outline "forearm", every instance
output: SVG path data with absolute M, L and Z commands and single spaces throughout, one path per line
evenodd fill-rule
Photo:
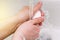
M 23 18 L 21 17 L 17 18 L 19 17 L 17 16 L 10 18 L 4 22 L 3 22 L 1 26 L 0 24 L 0 39 L 4 39 L 5 38 L 9 35 L 13 33 L 18 27 L 18 26 L 24 22 L 28 19 L 28 16 Z

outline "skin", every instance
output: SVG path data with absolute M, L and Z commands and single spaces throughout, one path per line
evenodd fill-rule
M 40 27 L 41 25 L 42 27 L 42 23 L 44 20 L 44 12 L 41 10 L 40 9 L 41 13 L 41 17 L 39 18 L 33 19 L 25 22 L 21 25 L 20 25 L 14 34 L 13 39 L 11 40 L 24 40 L 25 37 L 25 40 L 34 40 L 39 37 Z
M 41 23 L 40 25 L 38 24 L 44 21 L 44 18 L 42 17 L 39 18 L 33 19 L 23 23 L 24 24 L 20 25 L 14 34 L 13 40 L 23 40 L 23 36 L 26 40 L 35 40 L 39 35 Z
M 8 19 L 2 23 L 1 24 L 3 25 L 0 25 L 1 26 L 0 29 L 0 40 L 2 40 L 8 36 L 15 32 L 15 31 L 19 26 L 20 25 L 24 22 L 28 20 L 29 20 L 29 13 L 28 15 L 29 11 L 29 7 L 27 6 L 25 7 L 21 10 L 20 9 L 19 14 L 18 12 L 16 16 L 15 14 L 15 16 Z M 40 3 L 39 3 L 34 7 L 33 14 L 38 10 L 40 9 L 42 4 Z M 40 5 L 40 6 L 39 7 L 39 5 Z M 21 16 L 22 15 L 24 16 Z

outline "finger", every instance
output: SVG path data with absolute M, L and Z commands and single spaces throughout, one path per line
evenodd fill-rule
M 36 11 L 37 12 L 42 6 L 42 2 L 38 2 L 37 6 L 36 4 L 35 7 L 33 9 L 33 13 L 34 15 Z
M 29 15 L 32 16 L 29 18 L 32 18 L 35 14 L 42 6 L 42 2 L 38 2 L 32 10 L 31 8 L 31 11 Z
M 44 17 L 45 16 L 44 12 L 40 9 L 41 15 L 42 16 Z
M 39 23 L 44 21 L 44 18 L 42 17 L 34 19 L 33 19 L 29 22 L 32 24 L 39 24 Z

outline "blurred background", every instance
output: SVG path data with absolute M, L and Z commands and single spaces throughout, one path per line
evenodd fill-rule
M 60 0 L 41 0 L 43 3 L 42 9 L 44 9 L 44 11 L 48 11 L 48 16 L 49 16 L 48 20 L 47 20 L 49 24 L 48 27 L 53 27 L 51 29 L 51 30 L 48 28 L 46 31 L 49 30 L 48 32 L 51 33 L 52 37 L 52 40 L 60 40 Z M 16 15 L 16 14 L 22 7 L 26 5 L 30 5 L 29 2 L 29 0 L 0 0 L 0 23 L 6 19 L 11 17 L 15 15 Z M 12 40 L 12 37 L 13 35 L 10 36 L 5 39 L 6 40 Z M 32 0 L 34 2 L 33 5 L 33 6 L 39 1 L 35 0 Z M 43 30 L 45 31 L 45 29 Z M 30 0 L 30 1 L 31 1 L 31 0 Z

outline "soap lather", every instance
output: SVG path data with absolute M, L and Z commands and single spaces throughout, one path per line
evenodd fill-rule
M 33 17 L 32 19 L 38 18 L 41 17 L 41 12 L 39 11 L 37 11 Z

